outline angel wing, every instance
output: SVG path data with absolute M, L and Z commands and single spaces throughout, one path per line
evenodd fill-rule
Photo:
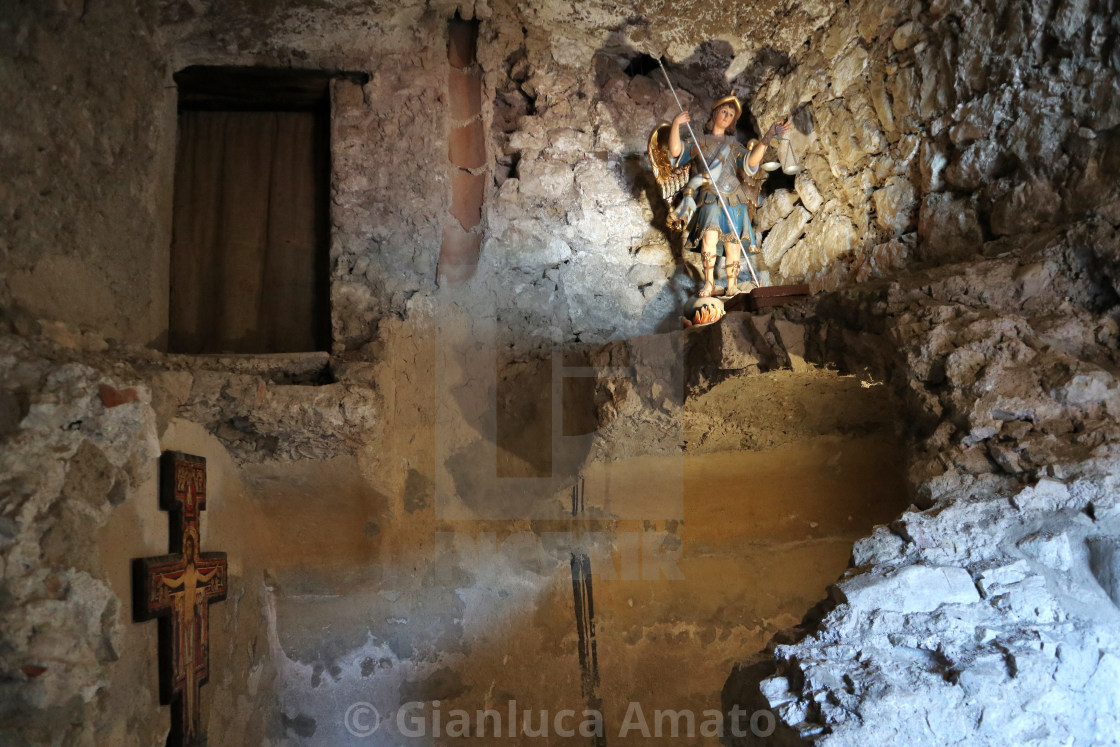
M 689 166 L 673 167 L 668 148 L 669 135 L 671 124 L 662 122 L 650 133 L 647 150 L 654 176 L 670 209 L 667 218 L 667 224 L 670 229 L 676 231 L 684 230 L 684 222 L 674 216 L 671 202 L 689 180 Z

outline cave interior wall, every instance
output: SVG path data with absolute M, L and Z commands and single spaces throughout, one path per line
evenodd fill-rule
M 215 482 L 202 545 L 248 560 L 233 569 L 231 597 L 213 610 L 213 649 L 239 664 L 209 683 L 210 726 L 233 744 L 307 738 L 315 731 L 298 705 L 360 692 L 390 662 L 418 663 L 397 674 L 416 693 L 453 693 L 461 685 L 435 654 L 465 654 L 494 621 L 460 561 L 430 563 L 444 521 L 499 515 L 514 499 L 488 465 L 531 475 L 541 464 L 534 437 L 500 436 L 503 413 L 540 403 L 540 360 L 628 368 L 624 340 L 678 327 L 677 307 L 695 288 L 696 260 L 661 228 L 665 210 L 644 162 L 647 134 L 675 102 L 643 55 L 663 53 L 683 101 L 698 114 L 731 86 L 742 92 L 750 125 L 762 128 L 786 112 L 797 125 L 792 138 L 805 170 L 778 182 L 759 216 L 766 235 L 758 261 L 773 282 L 812 282 L 822 323 L 775 317 L 771 325 L 728 327 L 702 347 L 725 372 L 793 366 L 798 358 L 856 373 L 870 366 L 913 414 L 911 486 L 923 512 L 975 495 L 1019 491 L 1059 504 L 1080 548 L 1109 547 L 1111 529 L 1081 526 L 1086 502 L 1108 515 L 1106 463 L 1050 474 L 1044 469 L 1072 432 L 1101 432 L 1092 448 L 1108 450 L 1117 302 L 1115 226 L 1120 223 L 1120 47 L 1115 2 L 771 3 L 751 7 L 697 1 L 674 4 L 674 18 L 643 16 L 639 8 L 583 2 L 435 4 L 166 1 L 11 5 L 0 22 L 0 306 L 4 349 L 0 413 L 8 496 L 2 534 L 7 644 L 20 737 L 62 736 L 69 743 L 149 744 L 166 728 L 166 713 L 148 709 L 155 628 L 128 623 L 126 559 L 165 552 L 162 517 L 154 505 L 155 455 L 173 447 L 207 455 Z M 331 327 L 330 352 L 258 360 L 164 355 L 176 115 L 173 72 L 193 64 L 308 68 L 369 73 L 365 83 L 339 77 L 332 86 Z M 455 14 L 478 21 L 479 121 L 485 129 L 481 248 L 472 276 L 440 286 L 436 273 L 445 229 L 454 220 L 447 23 Z M 642 337 L 650 362 L 629 388 L 597 381 L 595 416 L 616 444 L 668 448 L 679 434 L 671 418 L 696 383 L 672 365 L 682 334 Z M 1047 371 L 1077 371 L 1035 383 L 1074 424 L 1033 440 L 1023 426 L 992 424 L 977 361 L 1013 340 L 1044 341 Z M 992 558 L 915 556 L 924 512 L 862 546 L 867 565 L 1001 566 Z M 530 499 L 544 517 L 587 458 L 617 458 L 605 437 L 566 440 L 552 455 L 552 479 L 534 482 Z M 782 669 L 784 720 L 823 718 L 814 694 L 844 690 Z M 1093 687 L 1107 692 L 1117 669 L 1111 639 L 1091 645 L 1091 632 L 1069 648 L 1106 663 Z M 351 625 L 321 640 L 322 621 L 342 617 L 357 604 L 384 610 L 382 625 Z M 1096 480 L 1092 500 L 1055 498 L 1044 480 Z M 545 583 L 528 568 L 503 569 L 512 589 Z M 962 518 L 1014 536 L 1020 529 L 986 515 Z M 1088 588 L 1103 576 L 1056 554 Z M 1109 565 L 1110 551 L 1085 549 L 1085 562 Z M 1015 635 L 1042 635 L 1016 617 Z M 924 287 L 943 319 L 920 303 Z M 814 648 L 823 663 L 843 651 Z

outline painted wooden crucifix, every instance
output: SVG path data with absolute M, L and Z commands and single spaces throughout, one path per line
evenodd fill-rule
M 207 682 L 209 674 L 208 604 L 226 599 L 228 583 L 226 552 L 200 552 L 199 539 L 200 512 L 206 508 L 206 466 L 204 458 L 177 452 L 164 452 L 160 467 L 160 508 L 169 512 L 169 555 L 133 559 L 133 620 L 142 621 L 159 618 L 159 675 L 160 703 L 172 705 L 172 720 L 167 747 L 201 747 L 207 743 L 200 716 L 200 688 Z

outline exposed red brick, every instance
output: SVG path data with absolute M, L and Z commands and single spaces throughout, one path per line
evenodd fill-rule
M 451 129 L 449 144 L 449 158 L 454 165 L 463 169 L 472 169 L 484 166 L 486 157 L 483 125 L 479 119 L 467 125 Z
M 481 80 L 477 72 L 464 72 L 451 68 L 448 79 L 449 101 L 449 112 L 452 122 L 460 122 L 476 116 L 481 112 Z
M 139 398 L 135 388 L 129 388 L 122 390 L 118 390 L 105 384 L 99 384 L 99 395 L 105 407 L 110 408 L 129 403 L 137 402 Z
M 474 119 L 470 124 L 452 128 L 449 139 L 448 158 L 456 168 L 452 174 L 452 202 L 450 213 L 458 223 L 445 225 L 437 271 L 437 284 L 441 286 L 459 285 L 470 279 L 476 271 L 482 236 L 468 231 L 481 223 L 481 209 L 485 187 L 486 174 L 472 175 L 468 170 L 481 168 L 486 162 L 485 132 L 480 118 L 482 86 L 478 71 L 466 72 L 475 64 L 478 29 L 478 21 L 464 21 L 457 16 L 449 22 L 448 60 L 449 120 L 453 123 Z
M 481 214 L 487 173 L 473 174 L 461 169 L 456 169 L 452 176 L 452 203 L 450 212 L 459 222 L 464 229 L 469 230 L 479 224 L 481 220 Z
M 48 668 L 36 665 L 24 665 L 20 668 L 24 674 L 30 678 L 34 678 L 39 676 L 46 672 Z
M 450 65 L 456 68 L 464 68 L 473 64 L 476 58 L 476 50 L 478 27 L 477 21 L 466 21 L 459 19 L 454 19 L 449 24 L 448 60 Z

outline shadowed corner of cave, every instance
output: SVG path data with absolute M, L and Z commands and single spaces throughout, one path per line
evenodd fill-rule
M 619 132 L 626 132 L 627 144 L 649 136 L 649 131 L 638 134 L 633 116 L 634 103 L 647 104 L 660 95 L 666 105 L 660 121 L 670 121 L 678 110 L 675 102 L 669 94 L 665 78 L 666 72 L 684 103 L 693 98 L 702 109 L 720 97 L 727 95 L 729 85 L 723 75 L 730 65 L 734 57 L 730 44 L 724 41 L 706 41 L 699 44 L 688 58 L 680 61 L 654 56 L 659 52 L 651 41 L 645 49 L 631 40 L 635 35 L 631 27 L 641 27 L 646 19 L 632 19 L 628 23 L 611 32 L 605 44 L 596 51 L 592 58 L 599 95 Z M 645 197 L 652 206 L 662 200 L 646 159 L 645 140 L 641 139 L 641 148 L 635 151 L 628 147 L 624 156 L 626 163 L 621 186 L 635 198 Z M 694 104 L 695 126 L 700 127 L 706 118 Z M 658 63 L 659 58 L 665 67 L 665 74 Z

